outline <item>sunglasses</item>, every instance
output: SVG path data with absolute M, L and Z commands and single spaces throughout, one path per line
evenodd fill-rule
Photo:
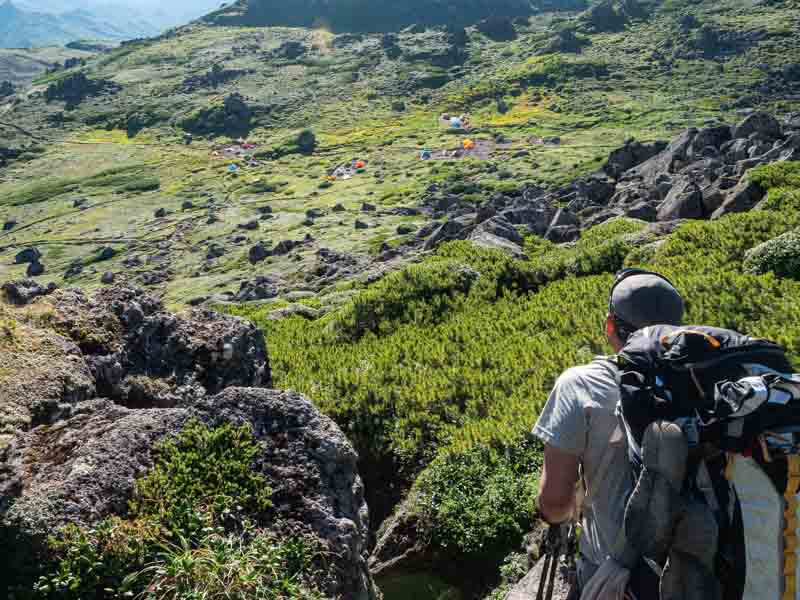
M 619 271 L 616 275 L 615 280 L 610 292 L 609 299 L 609 314 L 617 314 L 614 308 L 613 299 L 615 289 L 624 281 L 634 276 L 649 275 L 657 277 L 663 280 L 673 287 L 677 287 L 666 276 L 655 272 L 637 268 L 630 268 Z

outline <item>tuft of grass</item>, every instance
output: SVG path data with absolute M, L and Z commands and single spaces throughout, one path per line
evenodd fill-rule
M 48 541 L 52 559 L 34 587 L 35 597 L 65 600 L 131 598 L 181 600 L 213 599 L 302 600 L 321 600 L 322 596 L 313 581 L 323 554 L 316 541 L 305 536 L 277 537 L 262 527 L 272 505 L 270 484 L 255 468 L 263 452 L 248 425 L 237 427 L 229 424 L 213 429 L 198 422 L 189 422 L 175 439 L 164 440 L 155 448 L 156 458 L 153 468 L 137 481 L 127 517 L 112 516 L 90 529 L 70 525 Z

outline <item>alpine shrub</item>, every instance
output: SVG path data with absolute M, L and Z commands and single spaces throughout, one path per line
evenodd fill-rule
M 500 560 L 508 548 L 520 544 L 523 536 L 531 528 L 535 514 L 535 493 L 541 461 L 541 445 L 535 440 L 523 438 L 500 453 L 486 447 L 446 454 L 435 460 L 427 470 L 422 473 L 413 492 L 417 511 L 424 521 L 429 522 L 432 541 L 440 548 L 451 548 L 461 553 Z
M 773 273 L 777 276 L 795 279 L 800 279 L 800 231 L 794 230 L 756 246 L 747 252 L 744 263 L 745 269 L 749 272 L 757 274 Z

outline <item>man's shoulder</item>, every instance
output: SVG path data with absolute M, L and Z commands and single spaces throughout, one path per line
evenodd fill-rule
M 617 364 L 613 356 L 600 356 L 595 358 L 592 362 L 582 365 L 572 367 L 563 372 L 558 381 L 561 384 L 578 384 L 593 381 L 598 378 L 604 378 L 615 381 L 617 376 L 618 370 Z

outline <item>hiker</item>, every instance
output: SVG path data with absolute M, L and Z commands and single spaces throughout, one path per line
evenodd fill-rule
M 544 518 L 552 524 L 564 523 L 581 515 L 582 521 L 578 567 L 578 586 L 584 590 L 598 569 L 619 567 L 606 559 L 618 553 L 626 503 L 633 485 L 625 435 L 615 413 L 620 397 L 618 368 L 612 358 L 598 358 L 586 365 L 569 369 L 558 379 L 533 431 L 545 444 L 544 463 L 540 482 L 539 509 Z M 638 270 L 629 270 L 621 272 L 611 291 L 604 333 L 616 353 L 623 348 L 629 336 L 639 329 L 653 325 L 681 325 L 684 314 L 684 302 L 676 288 L 662 275 Z M 636 555 L 628 552 L 630 577 L 622 580 L 639 600 L 658 598 L 659 576 Z M 580 502 L 575 491 L 580 478 L 583 484 L 584 500 Z

